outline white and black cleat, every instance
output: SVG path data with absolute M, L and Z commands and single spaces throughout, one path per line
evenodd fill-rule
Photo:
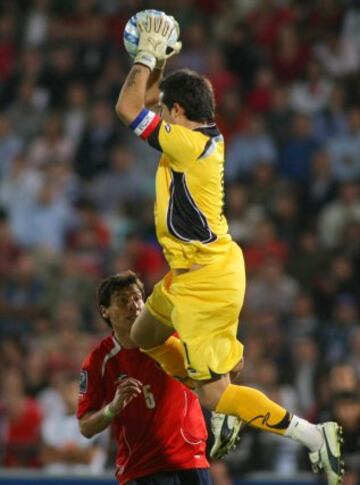
M 211 423 L 211 427 L 214 437 L 214 443 L 210 451 L 210 457 L 213 459 L 218 460 L 225 456 L 230 451 L 235 448 L 240 438 L 239 434 L 243 425 L 243 421 L 236 417 L 212 412 Z
M 341 456 L 341 443 L 343 443 L 342 428 L 335 422 L 327 422 L 317 425 L 323 437 L 323 443 L 318 451 L 310 452 L 309 456 L 312 466 L 313 471 L 316 473 L 323 471 L 327 478 L 328 485 L 341 485 L 344 472 L 344 463 Z

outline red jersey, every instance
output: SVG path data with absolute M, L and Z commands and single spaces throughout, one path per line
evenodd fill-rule
M 80 379 L 80 393 L 77 416 L 81 418 L 86 412 L 98 410 L 113 399 L 118 378 L 130 376 L 137 379 L 143 383 L 143 393 L 133 399 L 113 421 L 114 434 L 118 444 L 116 463 L 118 472 L 117 477 L 120 483 L 159 472 L 195 468 L 205 468 L 209 467 L 205 454 L 207 431 L 200 405 L 195 395 L 183 385 L 164 373 L 155 361 L 137 349 L 123 349 L 114 337 L 110 336 L 101 341 L 97 347 L 88 355 L 83 364 Z

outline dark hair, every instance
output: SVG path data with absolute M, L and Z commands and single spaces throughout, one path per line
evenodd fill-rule
M 109 327 L 112 328 L 110 320 L 102 316 L 100 309 L 101 305 L 108 309 L 111 303 L 111 299 L 114 294 L 122 291 L 130 286 L 135 284 L 141 292 L 143 299 L 145 295 L 144 290 L 144 286 L 142 282 L 136 273 L 130 270 L 129 270 L 110 276 L 102 280 L 99 284 L 97 288 L 97 292 L 96 297 L 98 309 L 100 314 Z
M 160 89 L 163 93 L 162 97 L 162 101 L 170 111 L 174 104 L 177 103 L 185 110 L 185 115 L 189 120 L 197 122 L 204 122 L 208 123 L 214 121 L 215 113 L 215 102 L 213 90 L 209 80 L 193 71 L 186 69 L 182 69 L 172 73 L 160 82 Z

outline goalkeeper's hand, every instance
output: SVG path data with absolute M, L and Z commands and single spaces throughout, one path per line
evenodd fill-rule
M 167 47 L 167 56 L 166 58 L 161 60 L 157 60 L 155 67 L 155 69 L 162 70 L 165 68 L 166 60 L 170 57 L 171 57 L 180 53 L 182 47 L 182 43 L 181 41 L 177 41 L 174 43 L 168 44 Z M 174 24 L 177 34 L 176 38 L 178 39 L 180 35 L 180 28 L 178 23 L 173 16 L 168 16 L 169 20 L 170 18 Z
M 152 71 L 155 67 L 162 68 L 168 58 L 178 53 L 181 48 L 181 42 L 176 41 L 173 45 L 168 45 L 169 38 L 173 30 L 176 29 L 179 31 L 178 23 L 164 14 L 160 16 L 148 15 L 145 21 L 138 21 L 137 25 L 140 32 L 138 51 L 134 61 L 136 63 L 140 63 L 146 66 Z

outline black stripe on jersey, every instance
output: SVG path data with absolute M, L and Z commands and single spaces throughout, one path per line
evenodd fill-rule
M 207 141 L 203 150 L 199 156 L 198 159 L 201 159 L 206 153 L 210 148 L 213 142 L 211 138 L 210 137 L 208 141 Z
M 161 152 L 162 152 L 162 149 L 159 142 L 159 131 L 163 121 L 161 121 L 147 138 L 148 143 L 154 148 Z
M 169 206 L 167 216 L 167 223 L 169 231 L 176 238 L 186 242 L 197 241 L 206 244 L 214 241 L 218 238 L 211 230 L 205 217 L 196 205 L 192 197 L 186 184 L 185 174 L 180 172 L 176 172 L 172 170 L 172 181 L 170 187 L 170 195 Z
M 210 125 L 201 127 L 194 129 L 194 131 L 198 131 L 202 133 L 211 138 L 218 136 L 221 134 L 217 127 L 217 126 L 215 123 Z

